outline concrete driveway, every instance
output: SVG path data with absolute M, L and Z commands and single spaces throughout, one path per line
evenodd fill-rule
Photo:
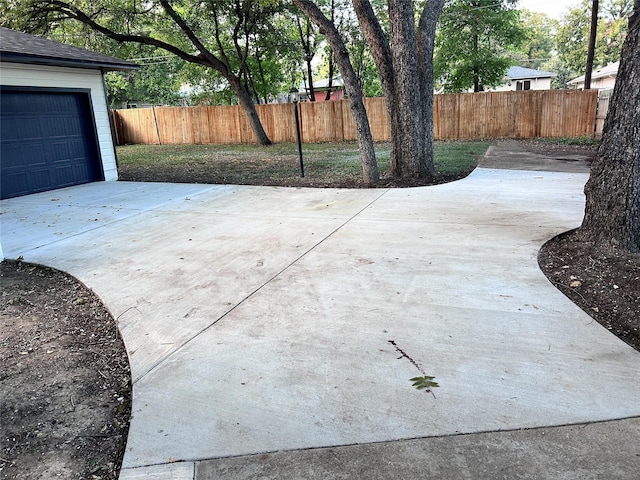
M 479 168 L 465 180 L 438 186 L 407 189 L 338 190 L 237 186 L 103 182 L 2 201 L 1 232 L 5 257 L 46 264 L 70 273 L 96 291 L 117 319 L 129 353 L 134 384 L 133 415 L 121 478 L 258 478 L 256 463 L 272 457 L 250 455 L 349 445 L 377 445 L 382 442 L 585 423 L 640 416 L 640 354 L 601 327 L 552 286 L 537 267 L 537 250 L 546 240 L 581 223 L 584 204 L 582 190 L 588 174 Z M 409 378 L 432 374 L 440 386 L 430 394 L 412 388 Z M 240 459 L 254 466 L 243 476 L 223 462 Z M 316 478 L 309 472 L 298 477 L 281 473 L 268 478 Z

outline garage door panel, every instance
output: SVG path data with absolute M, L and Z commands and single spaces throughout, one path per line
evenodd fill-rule
M 0 151 L 0 161 L 2 161 L 2 175 L 14 173 L 16 169 L 22 170 L 23 166 L 22 149 L 19 145 L 3 145 L 3 147 Z
M 40 119 L 36 117 L 28 117 L 8 118 L 3 115 L 1 120 L 3 123 L 11 121 L 14 124 L 9 128 L 2 128 L 3 135 L 2 140 L 3 143 L 14 141 L 17 142 L 33 139 L 42 138 L 42 133 L 41 128 Z M 3 102 L 2 108 L 4 111 L 5 107 Z
M 25 195 L 31 193 L 35 193 L 50 190 L 49 187 L 52 181 L 51 172 L 48 168 L 46 169 L 35 169 L 28 173 L 23 172 L 12 174 L 3 174 L 1 184 L 2 190 L 9 190 L 16 193 L 13 196 Z
M 57 167 L 55 171 L 57 177 L 56 182 L 61 186 L 69 186 L 75 184 L 75 178 L 74 173 L 75 174 L 73 167 L 68 165 Z
M 64 163 L 69 161 L 73 159 L 70 150 L 68 143 L 60 140 L 57 140 L 51 143 L 46 156 L 48 163 L 55 164 Z
M 7 174 L 3 173 L 1 179 L 0 187 L 3 192 L 10 190 L 17 193 L 13 196 L 23 195 L 29 193 L 29 185 L 28 178 L 26 173 L 22 172 L 23 173 Z
M 39 192 L 48 190 L 52 182 L 52 171 L 48 168 L 40 168 L 32 171 L 28 177 L 29 183 L 29 187 L 35 192 Z
M 56 115 L 57 116 L 49 116 L 39 119 L 40 124 L 39 129 L 43 137 L 49 137 L 54 138 L 58 137 L 62 138 L 73 137 L 83 138 L 83 134 L 86 129 L 82 123 L 81 119 L 70 118 L 68 117 Z
M 29 169 L 39 169 L 46 168 L 48 163 L 46 159 L 47 157 L 47 151 L 42 144 L 36 143 L 24 143 L 21 148 L 21 161 L 20 165 L 15 165 L 15 168 L 26 167 Z
M 40 144 L 24 143 L 20 144 L 16 142 L 12 145 L 3 145 L 0 155 L 0 160 L 2 163 L 2 174 L 13 173 L 34 168 L 42 168 L 47 166 L 47 150 Z
M 102 170 L 92 114 L 87 93 L 63 91 L 28 91 L 3 88 L 0 125 L 1 153 L 0 159 L 2 179 L 0 197 L 6 198 L 84 183 L 102 179 Z

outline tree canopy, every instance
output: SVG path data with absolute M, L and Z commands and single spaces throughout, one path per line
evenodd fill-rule
M 561 64 L 577 75 L 584 74 L 591 20 L 591 1 L 583 0 L 578 6 L 570 10 L 563 18 L 559 24 L 555 39 L 556 47 Z M 620 59 L 622 45 L 627 31 L 628 18 L 631 12 L 631 0 L 610 0 L 600 3 L 593 67 L 603 67 Z
M 448 0 L 442 12 L 436 39 L 436 51 L 434 61 L 434 70 L 436 78 L 446 92 L 460 92 L 472 88 L 475 93 L 487 87 L 494 87 L 500 85 L 508 68 L 513 64 L 513 51 L 523 43 L 526 38 L 526 32 L 519 20 L 519 13 L 516 9 L 517 0 Z
M 11 13 L 7 14 L 12 24 L 19 25 L 21 30 L 32 32 L 47 32 L 68 21 L 77 21 L 119 43 L 133 43 L 162 49 L 175 55 L 186 62 L 213 70 L 224 78 L 237 97 L 246 114 L 257 142 L 264 145 L 271 143 L 263 128 L 254 106 L 254 98 L 259 96 L 256 86 L 255 72 L 260 72 L 265 52 L 274 52 L 273 46 L 265 46 L 266 39 L 277 38 L 277 17 L 283 14 L 283 3 L 269 0 L 209 0 L 196 3 L 185 0 L 174 1 L 162 0 L 155 2 L 123 2 L 119 0 L 77 0 L 68 2 L 59 0 L 1 0 Z
M 524 39 L 520 45 L 514 49 L 513 59 L 518 65 L 529 68 L 541 70 L 546 70 L 545 65 L 551 61 L 555 47 L 554 38 L 559 22 L 545 14 L 524 10 L 520 10 L 520 20 L 524 33 Z

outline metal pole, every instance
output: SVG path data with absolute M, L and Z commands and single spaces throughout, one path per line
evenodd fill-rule
M 298 102 L 294 102 L 295 118 L 297 137 L 299 157 L 300 170 L 301 174 L 301 178 L 304 178 L 304 167 L 302 149 L 301 138 L 301 134 L 299 120 L 298 106 Z

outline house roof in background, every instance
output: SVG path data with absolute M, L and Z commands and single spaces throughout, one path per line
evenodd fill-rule
M 550 72 L 538 70 L 517 66 L 513 66 L 508 69 L 506 77 L 511 80 L 520 79 L 541 78 L 545 78 L 556 77 L 557 74 Z
M 592 71 L 592 80 L 601 78 L 612 77 L 616 77 L 618 71 L 619 65 L 619 61 L 618 61 L 596 70 Z M 582 75 L 567 82 L 569 84 L 576 84 L 584 82 L 586 76 Z
M 332 84 L 332 88 L 339 88 L 344 87 L 344 83 L 341 75 L 340 75 L 333 77 Z M 314 88 L 320 88 L 327 89 L 329 86 L 329 79 L 323 79 L 316 82 L 314 82 Z
M 314 90 L 317 91 L 327 90 L 329 86 L 329 80 L 327 77 L 326 79 L 314 80 Z M 332 89 L 344 89 L 344 84 L 341 74 L 333 77 L 332 85 Z M 309 88 L 306 80 L 301 83 L 299 90 L 302 92 L 306 92 Z
M 0 26 L 0 61 L 41 65 L 64 66 L 79 68 L 98 69 L 109 71 L 120 70 L 131 70 L 139 68 L 137 64 L 88 50 L 5 28 Z

